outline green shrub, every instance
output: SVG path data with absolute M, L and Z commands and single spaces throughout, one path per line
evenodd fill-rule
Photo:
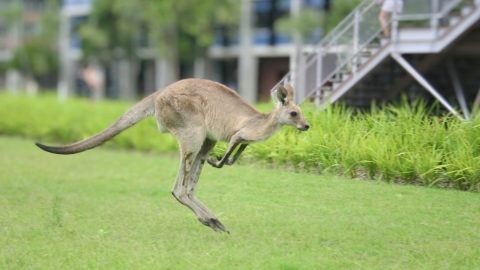
M 83 139 L 101 131 L 115 121 L 132 104 L 124 102 L 115 102 L 105 101 L 96 103 L 82 99 L 71 99 L 61 103 L 53 96 L 32 97 L 0 95 L 0 134 L 21 136 L 43 141 L 52 141 L 65 143 Z M 153 118 L 149 118 L 141 122 L 133 128 L 127 130 L 106 144 L 111 147 L 132 148 L 151 151 L 176 151 L 176 141 L 170 134 L 160 134 Z
M 278 166 L 318 172 L 326 171 L 356 177 L 422 185 L 454 188 L 465 190 L 480 191 L 480 116 L 466 123 L 449 116 L 432 116 L 423 103 L 419 102 L 410 105 L 405 102 L 401 105 L 372 110 L 368 113 L 357 112 L 340 105 L 333 106 L 319 112 L 309 104 L 304 105 L 304 112 L 313 127 L 307 132 L 300 132 L 290 127 L 286 127 L 267 141 L 250 145 L 243 155 L 243 160 L 268 163 Z M 0 98 L 0 134 L 22 136 L 42 141 L 71 142 L 91 136 L 108 126 L 131 105 L 130 103 L 105 101 L 96 103 L 80 99 L 72 99 L 62 103 L 58 102 L 54 96 L 44 96 L 33 98 L 22 96 L 13 96 L 2 94 Z M 174 137 L 169 134 L 160 134 L 154 119 L 150 118 L 129 129 L 106 144 L 113 147 L 161 152 L 175 151 L 177 147 Z M 222 155 L 227 145 L 220 142 L 214 151 L 214 155 Z M 267 111 L 272 105 L 260 104 L 261 111 Z

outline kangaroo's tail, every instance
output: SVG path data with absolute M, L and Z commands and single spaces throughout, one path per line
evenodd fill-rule
M 48 152 L 59 154 L 74 154 L 96 147 L 104 143 L 124 130 L 132 126 L 145 118 L 154 114 L 154 100 L 155 94 L 146 97 L 128 110 L 114 123 L 109 127 L 96 135 L 75 143 L 63 146 L 49 146 L 38 143 L 35 143 L 38 147 Z

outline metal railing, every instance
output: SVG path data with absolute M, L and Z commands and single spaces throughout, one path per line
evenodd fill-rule
M 292 71 L 283 78 L 272 90 L 282 83 L 294 83 L 297 93 L 297 101 L 302 102 L 313 95 L 320 96 L 322 87 L 336 77 L 342 81 L 342 76 L 348 76 L 355 73 L 362 63 L 363 54 L 368 47 L 374 44 L 378 47 L 383 46 L 378 42 L 382 29 L 378 18 L 380 11 L 380 6 L 375 4 L 373 0 L 364 0 L 346 17 L 322 39 L 313 53 L 303 53 L 295 76 L 292 76 Z M 438 28 L 440 20 L 446 17 L 456 8 L 468 1 L 462 0 L 404 0 L 402 13 L 393 13 L 389 23 L 392 34 L 391 42 L 396 42 L 398 26 L 404 21 L 415 21 L 414 26 L 420 22 L 426 22 L 428 27 Z M 297 78 L 295 82 L 291 81 L 293 77 Z

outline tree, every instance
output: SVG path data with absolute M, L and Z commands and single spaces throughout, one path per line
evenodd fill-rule
M 352 11 L 357 6 L 363 1 L 361 0 L 344 0 L 340 1 L 331 1 L 332 3 L 331 9 L 326 17 L 325 24 L 326 33 L 332 29 Z
M 280 19 L 275 23 L 275 27 L 277 31 L 285 33 L 292 36 L 296 33 L 298 33 L 302 41 L 302 43 L 308 40 L 314 33 L 320 29 L 325 19 L 325 12 L 306 8 L 303 8 L 298 16 L 287 16 Z
M 38 22 L 36 22 L 37 31 L 33 33 L 25 33 L 24 29 L 24 13 L 23 6 L 17 2 L 12 3 L 6 10 L 4 14 L 9 27 L 14 32 L 18 43 L 13 52 L 13 58 L 7 63 L 7 68 L 17 70 L 29 80 L 33 80 L 35 84 L 43 77 L 48 76 L 52 76 L 58 72 L 58 54 L 56 48 L 58 37 L 59 12 L 60 4 L 58 0 L 48 0 Z
M 331 1 L 331 6 L 328 12 L 316 10 L 309 8 L 303 8 L 298 16 L 287 15 L 277 21 L 275 26 L 278 31 L 291 35 L 298 32 L 303 41 L 306 41 L 313 33 L 319 29 L 323 28 L 325 34 L 327 33 L 333 28 L 351 12 L 363 0 L 343 0 L 341 1 Z
M 160 1 L 142 0 L 137 1 L 123 0 L 96 0 L 86 24 L 81 27 L 79 32 L 82 39 L 82 49 L 86 58 L 99 59 L 105 66 L 122 59 L 127 59 L 130 64 L 131 82 L 137 76 L 139 58 L 138 53 L 141 48 L 147 48 L 154 49 L 158 55 L 167 60 L 170 64 L 169 68 L 173 71 L 173 80 L 177 80 L 180 62 L 188 62 L 199 54 L 203 54 L 208 46 L 212 43 L 214 23 L 231 24 L 235 22 L 235 8 L 238 2 L 234 0 L 205 0 L 192 2 L 191 0 L 164 0 Z

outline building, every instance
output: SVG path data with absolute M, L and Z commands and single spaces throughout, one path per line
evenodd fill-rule
M 329 5 L 329 0 L 242 0 L 240 21 L 237 29 L 227 29 L 219 25 L 215 34 L 215 41 L 205 57 L 197 59 L 192 66 L 182 66 L 180 78 L 191 77 L 207 78 L 219 81 L 236 89 L 246 98 L 251 101 L 268 99 L 270 88 L 289 71 L 291 63 L 290 59 L 300 44 L 296 44 L 290 37 L 275 30 L 275 22 L 282 17 L 298 10 L 302 7 L 319 10 L 327 9 Z M 76 32 L 80 24 L 88 17 L 94 0 L 64 0 L 61 13 L 62 21 L 61 39 L 60 43 L 62 64 L 59 87 L 59 92 L 62 97 L 71 94 L 89 95 L 82 82 L 82 75 L 85 69 L 92 69 L 103 78 L 102 82 L 104 91 L 96 95 L 117 98 L 129 99 L 152 92 L 176 80 L 169 69 L 169 64 L 152 50 L 144 47 L 138 54 L 141 59 L 139 76 L 136 82 L 125 81 L 128 76 L 121 75 L 129 72 L 128 63 L 121 61 L 103 71 L 96 65 L 82 63 L 80 40 Z M 318 40 L 321 32 L 317 32 Z
M 274 25 L 279 18 L 298 12 L 302 8 L 314 9 L 320 11 L 329 10 L 329 0 L 256 0 L 254 1 L 242 1 L 241 19 L 238 34 L 229 37 L 224 28 L 219 28 L 216 34 L 216 43 L 209 49 L 208 57 L 214 64 L 216 77 L 215 79 L 240 90 L 243 96 L 250 100 L 269 100 L 271 87 L 277 83 L 293 66 L 296 52 L 302 44 L 296 44 L 295 40 L 287 35 L 276 30 Z M 318 42 L 322 33 L 320 24 L 314 38 L 310 42 L 312 43 Z

